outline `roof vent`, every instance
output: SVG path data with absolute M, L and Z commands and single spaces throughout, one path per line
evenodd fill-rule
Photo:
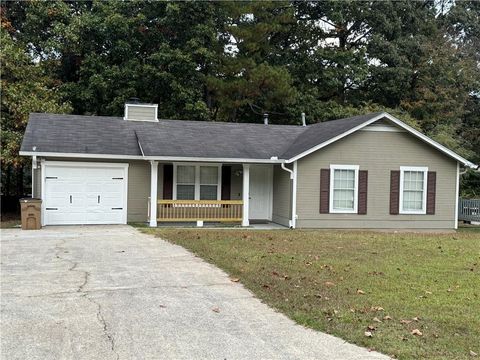
M 125 104 L 124 120 L 139 121 L 145 121 L 158 122 L 157 113 L 158 115 L 158 104 L 153 104 L 141 103 L 138 98 L 130 98 Z

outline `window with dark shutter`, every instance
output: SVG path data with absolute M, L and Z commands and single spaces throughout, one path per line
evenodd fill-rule
M 358 214 L 362 215 L 367 214 L 367 201 L 368 179 L 368 171 L 366 170 L 360 170 L 358 175 L 359 179 L 358 190 Z
M 392 170 L 391 172 L 390 191 L 390 214 L 394 215 L 398 215 L 399 213 L 399 206 L 400 184 L 400 171 L 398 170 Z
M 329 213 L 329 204 L 330 182 L 330 169 L 321 169 L 320 172 L 320 213 L 324 214 Z
M 426 213 L 431 215 L 435 214 L 436 191 L 436 172 L 432 171 L 428 171 L 427 180 L 427 194 Z
M 166 164 L 164 165 L 163 178 L 163 199 L 168 200 L 172 200 L 173 198 L 173 165 L 171 164 Z

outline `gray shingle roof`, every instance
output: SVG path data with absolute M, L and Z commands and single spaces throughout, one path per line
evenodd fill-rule
M 380 112 L 357 116 L 331 121 L 323 122 L 311 125 L 294 140 L 289 148 L 282 154 L 282 158 L 289 159 L 304 152 L 305 151 L 348 131 L 368 121 L 383 113 L 381 112 Z
M 276 125 L 170 120 L 162 120 L 158 122 L 126 121 L 119 117 L 64 115 L 31 113 L 20 151 L 29 152 L 36 146 L 36 152 L 75 153 L 81 154 L 132 155 L 141 156 L 140 144 L 145 156 L 161 156 L 246 159 L 269 159 L 274 156 L 283 159 L 288 159 L 361 124 L 380 114 L 377 113 L 315 124 L 307 126 Z

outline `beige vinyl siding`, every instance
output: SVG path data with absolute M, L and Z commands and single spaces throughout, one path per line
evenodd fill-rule
M 408 133 L 396 132 L 359 131 L 303 158 L 298 161 L 297 219 L 297 226 L 305 228 L 388 228 L 411 229 L 453 229 L 455 225 L 456 183 L 456 162 Z M 368 176 L 367 215 L 350 214 L 319 214 L 320 184 L 320 169 L 329 168 L 331 164 L 359 165 L 361 170 L 368 170 Z M 436 211 L 435 215 L 389 215 L 390 170 L 399 170 L 401 166 L 427 166 L 428 170 L 437 172 Z
M 34 186 L 32 189 L 32 197 L 39 198 L 41 197 L 41 168 L 40 165 L 38 169 L 32 169 L 34 180 Z M 39 163 L 38 163 L 39 165 L 41 164 Z
M 104 159 L 87 159 L 65 158 L 45 158 L 49 161 L 93 162 L 124 163 L 129 163 L 128 174 L 128 186 L 127 209 L 127 222 L 146 222 L 148 217 L 147 210 L 147 202 L 150 195 L 150 172 L 151 166 L 149 162 L 139 160 L 127 161 Z M 163 199 L 163 164 L 158 164 L 158 184 L 157 193 L 158 199 Z M 41 197 L 41 176 L 37 174 L 38 180 L 35 185 L 37 197 Z M 38 169 L 36 173 L 41 173 Z
M 291 218 L 291 182 L 289 173 L 281 168 L 278 164 L 274 166 L 273 187 L 273 202 L 272 221 L 280 224 L 285 226 L 289 226 L 289 221 Z
M 130 120 L 156 121 L 157 121 L 156 117 L 155 116 L 155 107 L 143 106 L 131 106 L 127 105 L 127 119 Z

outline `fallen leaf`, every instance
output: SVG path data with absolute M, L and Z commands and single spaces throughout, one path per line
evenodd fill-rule
M 372 325 L 368 325 L 367 329 L 368 327 L 368 330 L 372 331 L 376 330 L 376 327 Z
M 376 307 L 371 307 L 371 310 L 374 311 L 384 311 L 384 308 L 379 306 L 374 306 Z
M 374 317 L 373 320 L 375 322 L 381 323 L 382 321 L 376 317 Z
M 430 291 L 425 291 L 425 293 L 430 295 L 433 293 Z
M 357 289 L 357 294 L 364 295 L 365 295 L 365 292 L 363 290 L 359 289 Z
M 388 316 L 384 316 L 383 319 L 384 320 L 392 320 L 392 318 L 391 317 L 387 315 Z
M 420 321 L 420 318 L 419 317 L 415 317 L 411 319 L 414 321 L 418 321 L 416 322 Z
M 475 357 L 479 356 L 478 355 L 478 354 L 471 350 L 470 351 L 470 356 Z
M 411 333 L 412 335 L 421 336 L 423 335 L 421 331 L 417 329 L 415 329 L 411 331 Z
M 325 284 L 325 286 L 330 287 L 336 286 L 335 285 L 333 282 L 327 281 L 323 284 Z
M 372 336 L 372 332 L 368 331 L 365 331 L 364 335 L 367 337 L 372 337 L 373 335 Z
M 235 282 L 239 282 L 240 279 L 238 278 L 232 278 L 231 276 L 230 281 Z
M 212 311 L 218 313 L 220 312 L 220 309 L 218 307 L 214 307 L 213 309 L 212 307 Z
M 159 307 L 162 308 L 166 308 L 166 306 L 162 304 L 160 304 Z
M 403 324 L 409 324 L 413 321 L 409 320 L 402 319 L 401 321 L 400 319 L 400 323 Z

